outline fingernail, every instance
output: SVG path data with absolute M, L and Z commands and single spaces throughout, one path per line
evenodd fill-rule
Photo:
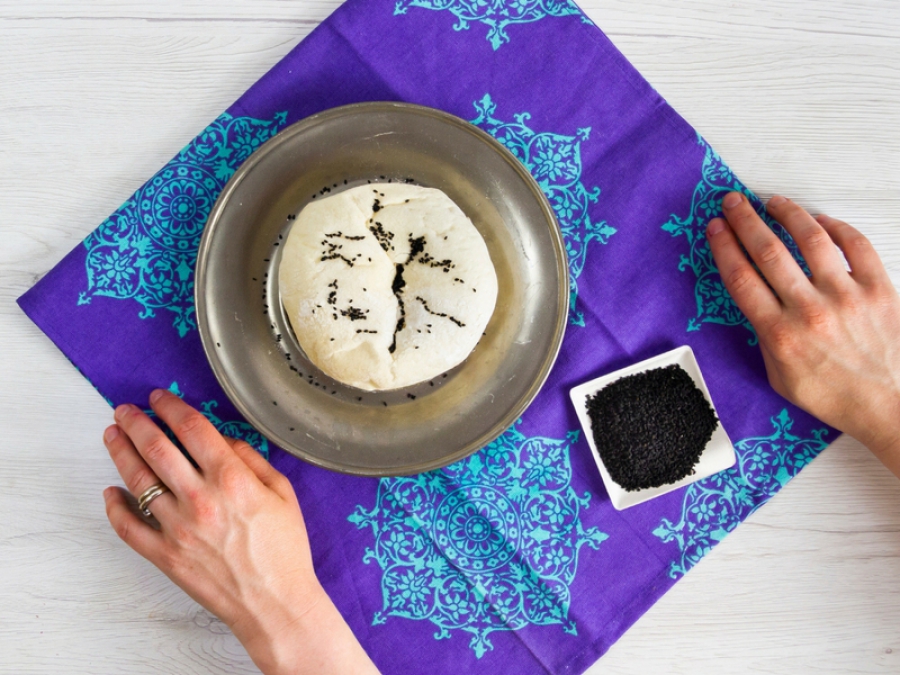
M 109 443 L 113 440 L 119 435 L 119 431 L 117 425 L 112 425 L 106 429 L 103 436 L 104 442 Z
M 112 487 L 107 487 L 103 492 L 103 497 L 105 501 L 108 501 L 111 497 L 113 493 L 114 488 Z
M 707 237 L 712 237 L 724 231 L 725 227 L 725 222 L 722 218 L 717 218 L 710 221 L 708 225 L 707 232 Z
M 163 389 L 155 389 L 150 395 L 149 400 L 151 404 L 155 403 L 167 393 L 167 391 Z
M 740 204 L 743 200 L 741 194 L 736 192 L 732 192 L 725 197 L 722 202 L 722 206 L 727 209 L 733 208 Z
M 135 410 L 134 406 L 130 404 L 122 404 L 116 408 L 114 412 L 114 416 L 117 420 L 123 418 L 127 415 L 131 413 Z
M 775 195 L 769 200 L 768 205 L 775 207 L 782 205 L 788 201 L 785 197 L 779 195 Z

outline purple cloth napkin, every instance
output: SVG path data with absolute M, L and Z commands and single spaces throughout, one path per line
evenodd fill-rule
M 249 438 L 290 478 L 301 499 L 321 580 L 383 673 L 581 673 L 725 535 L 774 494 L 830 441 L 834 434 L 769 389 L 754 332 L 722 287 L 702 232 L 727 190 L 745 189 L 710 147 L 649 85 L 596 27 L 568 0 L 529 0 L 486 3 L 470 0 L 349 0 L 207 128 L 18 302 L 111 404 L 144 401 L 152 387 L 172 387 L 231 435 Z M 541 394 L 513 428 L 473 457 L 440 471 L 413 477 L 376 480 L 339 475 L 307 465 L 270 445 L 239 417 L 213 377 L 202 352 L 193 309 L 193 265 L 205 218 L 224 183 L 253 150 L 285 126 L 328 107 L 368 100 L 402 100 L 439 108 L 471 121 L 499 139 L 529 168 L 554 205 L 567 245 L 572 278 L 570 322 L 559 360 Z M 682 344 L 693 347 L 740 461 L 734 468 L 621 513 L 612 509 L 567 395 L 570 386 Z

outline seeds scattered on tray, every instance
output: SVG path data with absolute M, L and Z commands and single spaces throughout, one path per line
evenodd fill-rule
M 612 479 L 628 492 L 674 483 L 694 473 L 694 468 L 719 422 L 714 411 L 702 392 L 684 369 L 676 364 L 624 377 L 608 385 L 587 399 L 587 409 L 597 450 Z

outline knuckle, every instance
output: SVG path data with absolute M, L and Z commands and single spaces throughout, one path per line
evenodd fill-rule
M 846 235 L 846 247 L 852 251 L 861 252 L 866 252 L 872 248 L 871 244 L 868 238 L 860 232 L 854 230 Z
M 135 488 L 134 492 L 135 496 L 139 495 L 146 489 L 158 481 L 156 475 L 145 466 L 140 466 L 134 473 L 132 477 L 132 482 Z
M 230 468 L 221 472 L 220 479 L 220 483 L 223 490 L 226 494 L 232 495 L 241 494 L 246 490 L 248 482 L 246 474 L 242 471 Z
M 177 422 L 173 430 L 178 434 L 191 435 L 203 429 L 206 421 L 200 413 L 192 411 Z
M 118 518 L 113 523 L 113 529 L 122 541 L 130 544 L 133 537 L 133 530 L 130 522 L 124 518 Z
M 209 528 L 216 524 L 219 520 L 219 509 L 213 502 L 206 501 L 194 505 L 194 516 L 201 527 Z
M 796 330 L 782 322 L 778 322 L 768 327 L 766 339 L 767 345 L 770 350 L 777 358 L 781 359 L 793 352 L 796 346 L 797 338 Z
M 275 477 L 272 481 L 274 485 L 278 486 L 279 491 L 289 494 L 293 494 L 294 492 L 293 486 L 289 480 L 283 475 L 278 472 Z
M 247 442 L 243 440 L 239 440 L 235 442 L 235 446 L 243 451 L 250 452 L 256 454 L 255 448 Z
M 811 249 L 817 249 L 831 243 L 831 241 L 826 232 L 822 228 L 811 227 L 799 237 L 805 246 L 805 247 Z
M 737 268 L 730 272 L 726 279 L 726 286 L 732 294 L 738 294 L 754 281 L 755 272 L 748 266 L 744 265 Z
M 156 563 L 159 568 L 165 572 L 177 576 L 182 563 L 178 551 L 166 545 L 162 550 L 158 552 L 158 557 Z
M 831 315 L 818 305 L 804 306 L 801 311 L 801 316 L 806 327 L 818 331 L 827 330 L 831 324 Z
M 170 449 L 170 443 L 164 436 L 157 436 L 145 446 L 142 454 L 149 463 L 159 462 L 164 460 Z
M 192 528 L 185 521 L 177 521 L 167 528 L 172 539 L 180 546 L 190 548 L 195 540 L 195 536 Z
M 758 249 L 758 258 L 761 264 L 768 266 L 771 266 L 779 262 L 784 249 L 780 242 L 776 240 L 768 240 Z

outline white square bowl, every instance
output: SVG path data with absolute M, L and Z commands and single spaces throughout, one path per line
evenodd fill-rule
M 732 467 L 736 461 L 734 448 L 720 421 L 694 468 L 694 473 L 672 484 L 632 491 L 628 491 L 612 480 L 597 450 L 587 409 L 587 398 L 617 380 L 634 374 L 675 364 L 681 366 L 693 380 L 715 411 L 715 408 L 693 352 L 689 346 L 683 346 L 581 384 L 570 390 L 571 399 L 610 498 L 615 509 L 620 510 L 642 503 Z

